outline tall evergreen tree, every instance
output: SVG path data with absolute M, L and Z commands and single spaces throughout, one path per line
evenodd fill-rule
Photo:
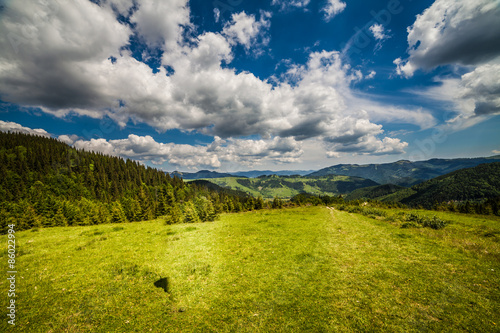
M 187 223 L 196 223 L 200 222 L 200 219 L 197 213 L 194 205 L 193 202 L 189 201 L 184 203 L 183 208 L 184 221 Z
M 168 205 L 167 212 L 164 219 L 165 223 L 169 225 L 182 223 L 184 222 L 184 218 L 181 210 L 178 204 L 173 204 L 175 205 L 169 206 Z
M 111 209 L 111 222 L 114 223 L 123 223 L 127 222 L 127 220 L 122 206 L 120 202 L 113 202 Z

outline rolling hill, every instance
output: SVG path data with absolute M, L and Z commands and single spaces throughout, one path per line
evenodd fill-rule
M 437 177 L 414 186 L 410 188 L 401 188 L 397 191 L 393 191 L 385 185 L 361 189 L 353 192 L 347 198 L 351 200 L 363 198 L 372 199 L 387 202 L 394 202 L 398 201 L 409 206 L 422 206 L 426 208 L 430 208 L 436 203 L 455 201 L 461 202 L 468 201 L 479 201 L 491 198 L 496 198 L 500 197 L 500 162 L 483 164 L 475 167 L 455 171 L 445 175 Z
M 314 170 L 283 170 L 277 171 L 265 170 L 261 170 L 241 171 L 230 173 L 222 173 L 214 171 L 202 170 L 194 173 L 182 172 L 176 171 L 169 174 L 173 177 L 176 176 L 183 179 L 188 180 L 202 179 L 223 178 L 231 177 L 252 178 L 263 176 L 277 175 L 278 176 L 291 176 L 298 175 L 303 176 L 314 172 Z
M 420 184 L 416 185 L 410 189 L 416 192 L 399 201 L 410 206 L 421 206 L 429 208 L 436 202 L 454 201 L 472 201 L 498 197 L 500 196 L 500 163 L 489 163 L 480 165 L 475 167 L 456 171 L 440 177 L 435 178 Z
M 244 171 L 234 172 L 233 174 L 238 177 L 242 177 L 255 178 L 262 176 L 269 176 L 273 175 L 282 176 L 296 176 L 294 175 L 305 176 L 315 171 L 313 170 L 282 170 L 278 171 L 264 170 L 252 170 L 250 171 Z
M 371 199 L 375 199 L 395 193 L 408 188 L 392 184 L 383 184 L 385 185 L 380 185 L 368 187 L 357 189 L 345 196 L 345 200 Z
M 225 173 L 221 173 L 213 171 L 205 170 L 200 170 L 199 172 L 193 173 L 180 172 L 176 171 L 169 174 L 173 177 L 175 176 L 186 180 L 211 179 L 212 178 L 233 177 L 236 176 L 231 174 Z
M 300 193 L 308 193 L 320 195 L 333 195 L 346 194 L 360 188 L 379 185 L 373 181 L 357 177 L 331 175 L 320 177 L 298 176 L 280 176 L 272 175 L 270 176 L 263 176 L 256 178 L 244 178 L 232 177 L 209 179 L 209 181 L 221 186 L 245 192 L 253 196 L 261 196 L 268 199 L 273 198 L 277 196 L 283 198 L 290 198 Z
M 324 176 L 333 174 L 359 177 L 372 180 L 380 184 L 393 184 L 408 187 L 418 184 L 430 179 L 444 175 L 457 170 L 474 167 L 486 163 L 500 162 L 500 155 L 487 158 L 470 158 L 448 159 L 434 159 L 414 162 L 402 160 L 393 163 L 360 165 L 356 164 L 341 164 L 322 169 L 307 176 Z

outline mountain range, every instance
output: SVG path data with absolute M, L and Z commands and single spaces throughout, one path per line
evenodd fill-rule
M 282 176 L 290 176 L 294 175 L 312 177 L 332 175 L 340 175 L 364 178 L 371 180 L 379 184 L 391 184 L 408 187 L 421 183 L 427 180 L 441 176 L 457 170 L 474 167 L 486 163 L 500 162 L 500 155 L 495 156 L 476 158 L 438 159 L 432 159 L 424 161 L 417 161 L 413 162 L 406 160 L 401 160 L 396 162 L 380 164 L 339 164 L 315 171 L 311 170 L 294 170 L 272 171 L 268 170 L 260 171 L 246 171 L 227 173 L 222 173 L 213 171 L 203 170 L 193 173 L 173 172 L 169 175 L 181 177 L 186 180 L 224 178 L 230 177 L 249 178 L 254 178 L 273 175 Z
M 292 175 L 304 176 L 314 172 L 314 170 L 284 170 L 280 171 L 262 170 L 241 171 L 230 173 L 222 173 L 213 171 L 205 170 L 200 170 L 200 171 L 193 173 L 175 171 L 169 174 L 172 176 L 176 176 L 182 178 L 185 180 L 210 179 L 217 178 L 233 177 L 248 178 L 257 178 L 257 177 L 274 175 L 281 176 L 294 176 Z
M 244 192 L 253 196 L 290 198 L 301 193 L 307 193 L 317 195 L 335 195 L 344 194 L 346 200 L 369 199 L 384 201 L 400 202 L 412 206 L 419 206 L 429 207 L 437 202 L 450 201 L 474 201 L 482 199 L 495 197 L 500 194 L 499 168 L 500 162 L 500 156 L 494 156 L 489 158 L 432 159 L 427 161 L 412 162 L 403 160 L 394 163 L 361 165 L 353 164 L 342 164 L 323 169 L 304 176 L 298 175 L 290 176 L 268 175 L 248 178 L 208 171 L 199 172 L 191 176 L 206 177 L 209 181 L 222 187 Z
M 457 170 L 474 167 L 485 163 L 500 162 L 500 155 L 484 158 L 469 158 L 447 159 L 433 159 L 413 162 L 405 160 L 401 160 L 393 163 L 360 165 L 356 164 L 340 164 L 319 170 L 308 175 L 309 176 L 323 176 L 333 174 L 360 177 L 372 180 L 380 184 L 391 184 L 408 187 L 418 184 L 430 179 L 444 175 Z

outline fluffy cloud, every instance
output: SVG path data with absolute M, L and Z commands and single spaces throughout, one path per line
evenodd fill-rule
M 498 41 L 500 37 L 500 2 L 487 0 L 471 1 L 459 0 L 437 0 L 434 4 L 418 16 L 414 24 L 408 28 L 409 57 L 404 60 L 399 58 L 394 61 L 398 75 L 410 77 L 419 69 L 429 70 L 440 65 L 455 65 L 462 71 L 470 71 L 459 77 L 436 77 L 435 80 L 441 85 L 415 93 L 447 104 L 455 113 L 444 126 L 456 130 L 474 125 L 492 115 L 500 113 L 500 45 Z
M 234 139 L 224 140 L 216 136 L 214 142 L 207 146 L 196 146 L 184 144 L 164 143 L 157 142 L 150 136 L 129 135 L 127 139 L 116 140 L 92 139 L 88 141 L 80 140 L 74 142 L 74 148 L 98 152 L 111 155 L 124 157 L 160 165 L 166 162 L 173 166 L 192 168 L 206 167 L 211 168 L 221 168 L 221 162 L 232 162 L 250 166 L 258 165 L 270 161 L 281 163 L 287 163 L 296 162 L 303 153 L 300 144 L 290 138 L 281 138 L 277 137 L 267 140 L 252 140 Z
M 435 78 L 440 85 L 423 91 L 413 91 L 415 94 L 444 103 L 448 106 L 448 108 L 454 111 L 447 120 L 446 127 L 456 130 L 469 127 L 487 119 L 488 116 L 500 114 L 500 82 L 498 79 L 500 76 L 500 62 L 497 61 L 476 67 L 472 72 L 465 74 L 458 78 Z
M 372 136 L 363 136 L 355 142 L 343 143 L 339 143 L 332 145 L 332 150 L 328 152 L 328 157 L 339 157 L 339 152 L 344 153 L 351 153 L 377 155 L 400 154 L 404 153 L 409 143 L 403 142 L 399 139 L 389 138 L 387 137 L 382 140 L 378 140 Z
M 42 136 L 50 137 L 49 133 L 43 129 L 33 129 L 26 127 L 20 125 L 20 124 L 12 122 L 8 122 L 2 121 L 0 119 L 0 131 L 5 132 L 10 132 L 21 133 L 37 135 Z
M 234 14 L 221 32 L 205 32 L 186 41 L 182 37 L 185 27 L 189 25 L 189 9 L 184 1 L 154 2 L 112 0 L 98 4 L 85 0 L 49 3 L 20 0 L 10 4 L 0 24 L 0 30 L 8 32 L 0 36 L 0 92 L 3 100 L 24 105 L 40 106 L 43 111 L 62 117 L 71 113 L 99 118 L 107 115 L 123 127 L 130 121 L 147 123 L 160 131 L 172 129 L 193 130 L 220 138 L 227 143 L 209 152 L 208 148 L 154 143 L 151 138 L 141 139 L 130 137 L 124 141 L 79 141 L 69 137 L 60 137 L 63 141 L 88 148 L 97 147 L 100 151 L 158 162 L 166 161 L 180 165 L 201 164 L 215 166 L 223 160 L 249 164 L 260 154 L 267 159 L 278 162 L 296 161 L 302 154 L 300 146 L 304 140 L 315 139 L 322 141 L 332 157 L 336 151 L 354 151 L 357 146 L 362 153 L 394 153 L 402 151 L 404 144 L 393 138 L 385 137 L 381 126 L 375 120 L 410 122 L 425 127 L 434 120 L 425 110 L 405 110 L 372 102 L 353 93 L 352 85 L 364 76 L 343 63 L 337 51 L 312 52 L 306 64 L 291 65 L 283 79 L 274 85 L 247 72 L 237 72 L 229 66 L 234 58 L 233 49 L 238 44 L 250 51 L 265 45 L 270 22 L 268 13 L 260 12 L 260 19 L 244 13 Z M 148 45 L 162 48 L 162 65 L 170 66 L 171 72 L 160 66 L 155 74 L 149 66 L 133 57 L 125 48 L 134 34 L 141 36 Z M 143 155 L 135 148 L 149 145 L 162 154 Z M 120 23 L 116 17 L 117 13 L 129 17 L 134 26 Z M 248 141 L 239 138 L 252 135 L 261 136 L 261 140 Z M 383 109 L 398 109 L 392 115 Z M 301 1 L 300 6 L 306 6 L 309 1 Z M 253 152 L 247 158 L 243 151 Z
M 76 135 L 59 135 L 57 139 L 69 145 L 74 145 L 72 144 L 80 138 Z
M 375 51 L 379 51 L 382 47 L 383 41 L 391 37 L 387 34 L 390 33 L 390 30 L 386 31 L 383 25 L 375 23 L 369 27 L 370 32 L 372 33 L 374 37 L 377 41 L 377 43 L 375 47 Z
M 380 24 L 373 24 L 369 29 L 377 40 L 382 40 L 388 38 L 388 37 L 385 33 L 385 28 Z
M 227 23 L 224 27 L 222 34 L 226 36 L 231 44 L 242 44 L 247 51 L 254 46 L 266 46 L 269 42 L 269 38 L 265 36 L 265 32 L 270 26 L 270 20 L 271 14 L 268 12 L 261 12 L 261 16 L 260 21 L 256 21 L 255 16 L 242 12 L 232 15 L 232 21 Z
M 167 50 L 174 48 L 179 41 L 185 26 L 190 26 L 189 10 L 188 5 L 188 0 L 170 0 L 168 1 L 142 1 L 138 2 L 138 8 L 133 14 L 129 20 L 137 25 L 137 33 L 143 38 L 150 47 L 165 45 Z
M 434 4 L 418 16 L 414 24 L 408 30 L 409 58 L 404 61 L 400 59 L 397 63 L 399 72 L 406 76 L 412 76 L 415 71 L 420 68 L 428 70 L 440 65 L 452 64 L 469 65 L 477 65 L 495 58 L 500 55 L 500 19 L 500 1 L 482 0 L 475 1 L 461 0 L 436 0 Z
M 382 126 L 371 123 L 367 119 L 347 118 L 338 126 L 336 134 L 326 138 L 325 141 L 329 143 L 327 146 L 331 156 L 339 156 L 332 153 L 368 153 L 373 155 L 394 154 L 399 154 L 403 153 L 408 144 L 397 139 L 386 137 L 381 140 L 376 137 L 379 134 L 383 133 Z
M 461 86 L 463 87 L 462 98 L 474 100 L 474 114 L 479 116 L 483 115 L 496 114 L 500 114 L 500 61 L 496 62 L 492 62 L 478 67 L 473 71 L 462 76 L 461 81 Z
M 281 10 L 284 10 L 288 8 L 294 8 L 292 7 L 299 8 L 303 8 L 307 7 L 310 2 L 310 0 L 272 0 L 272 5 L 274 5 L 279 6 Z
M 343 12 L 346 7 L 346 3 L 339 0 L 328 0 L 326 5 L 325 6 L 322 10 L 325 14 L 325 20 L 328 21 L 330 20 L 338 14 L 342 12 Z
M 105 72 L 95 73 L 92 69 L 108 61 L 110 56 L 119 57 L 119 49 L 129 41 L 130 29 L 117 21 L 111 9 L 102 8 L 87 0 L 80 0 L 69 3 L 58 2 L 20 1 L 9 2 L 0 21 L 0 30 L 6 31 L 0 35 L 0 48 L 2 52 L 0 58 L 0 90 L 2 99 L 26 105 L 40 105 L 56 109 L 72 107 L 81 108 L 101 107 L 107 100 L 100 94 L 99 87 L 95 85 L 95 80 L 103 76 Z

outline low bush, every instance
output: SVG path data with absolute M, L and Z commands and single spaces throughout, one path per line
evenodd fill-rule
M 444 228 L 447 224 L 447 222 L 441 219 L 436 216 L 430 218 L 426 216 L 420 216 L 414 213 L 410 213 L 405 215 L 405 221 L 402 226 L 403 228 L 418 227 L 426 227 L 431 228 L 436 230 Z
M 444 228 L 447 224 L 447 222 L 435 216 L 431 217 L 433 218 L 425 218 L 422 224 L 424 227 L 428 227 L 436 230 Z

